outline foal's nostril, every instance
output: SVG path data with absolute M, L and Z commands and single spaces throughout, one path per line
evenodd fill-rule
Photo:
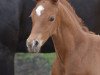
M 37 41 L 35 41 L 35 46 L 38 46 L 39 42 Z

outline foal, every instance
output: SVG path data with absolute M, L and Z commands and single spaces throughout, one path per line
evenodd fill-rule
M 37 0 L 37 4 L 35 8 L 35 10 L 34 8 L 31 15 L 32 17 L 32 23 L 33 21 L 32 29 L 31 33 L 28 39 L 27 40 L 27 45 L 29 52 L 39 52 L 39 51 L 41 47 L 47 40 L 50 36 L 52 37 L 56 52 L 57 57 L 53 65 L 52 71 L 52 75 L 100 75 L 100 38 L 98 35 L 92 34 L 88 31 L 85 31 L 83 28 L 82 23 L 78 17 L 69 3 L 64 0 Z

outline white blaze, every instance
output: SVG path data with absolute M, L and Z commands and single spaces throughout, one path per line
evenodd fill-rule
M 41 16 L 41 14 L 44 9 L 45 8 L 41 5 L 39 5 L 36 10 L 36 14 L 39 16 Z

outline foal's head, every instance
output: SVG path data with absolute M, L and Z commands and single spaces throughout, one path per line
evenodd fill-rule
M 39 52 L 40 49 L 42 45 L 46 42 L 48 38 L 54 34 L 59 24 L 59 20 L 58 5 L 58 0 L 37 0 L 37 4 L 35 8 L 33 10 L 31 14 L 33 25 L 32 23 L 32 28 L 31 33 L 28 39 L 27 40 L 27 45 L 29 52 Z

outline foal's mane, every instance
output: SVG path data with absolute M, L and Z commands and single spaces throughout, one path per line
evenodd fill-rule
M 69 2 L 65 0 L 59 0 L 59 4 L 60 2 L 63 6 L 64 7 L 66 8 L 67 6 L 68 10 L 70 10 L 72 12 L 76 19 L 79 23 L 79 24 L 82 28 L 84 31 L 91 33 L 94 33 L 90 31 L 89 30 L 85 25 L 82 19 L 78 17 L 75 11 L 71 5 L 70 3 L 69 5 Z

